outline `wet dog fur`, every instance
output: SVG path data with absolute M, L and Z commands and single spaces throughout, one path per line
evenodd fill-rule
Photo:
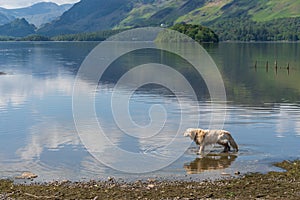
M 198 154 L 203 155 L 205 146 L 208 145 L 214 144 L 218 144 L 224 146 L 224 148 L 223 152 L 229 152 L 230 150 L 230 146 L 235 149 L 236 153 L 238 150 L 238 146 L 233 138 L 229 132 L 225 130 L 207 130 L 196 128 L 189 128 L 184 132 L 184 136 L 187 137 L 189 136 L 196 144 L 200 146 Z

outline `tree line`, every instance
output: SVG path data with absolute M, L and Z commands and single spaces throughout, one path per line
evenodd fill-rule
M 168 28 L 178 31 L 190 37 L 199 42 L 209 42 L 228 41 L 300 41 L 300 17 L 278 19 L 265 22 L 257 22 L 252 20 L 248 17 L 244 16 L 244 17 L 220 20 L 206 24 L 205 26 L 181 23 Z M 61 35 L 50 37 L 39 35 L 31 35 L 24 37 L 20 37 L 0 36 L 0 41 L 102 41 L 113 35 L 128 29 L 119 29 L 117 30 L 105 30 L 96 32 L 72 34 Z
M 194 40 L 200 43 L 207 42 L 211 42 L 215 43 L 219 42 L 219 38 L 217 34 L 209 28 L 204 26 L 192 24 L 180 23 L 181 24 L 176 24 L 170 28 L 184 34 L 190 37 Z
M 96 32 L 84 33 L 72 34 L 60 35 L 52 37 L 51 37 L 40 35 L 35 34 L 24 37 L 18 37 L 4 36 L 0 36 L 0 41 L 102 41 L 113 35 L 121 32 L 125 30 L 126 29 L 120 29 L 116 30 L 105 30 Z
M 257 22 L 253 21 L 247 17 L 241 17 L 243 18 L 225 19 L 227 20 L 218 21 L 209 25 L 210 28 L 214 30 L 222 41 L 229 41 L 227 40 L 234 41 L 296 41 L 300 40 L 300 17 L 290 18 L 276 19 L 271 21 L 263 22 Z

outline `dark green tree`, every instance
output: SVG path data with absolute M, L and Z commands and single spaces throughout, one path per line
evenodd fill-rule
M 215 43 L 219 42 L 219 38 L 217 34 L 216 34 L 209 28 L 200 25 L 188 24 L 183 23 L 179 24 L 176 24 L 170 28 L 173 30 L 175 30 L 181 33 L 185 34 L 190 37 L 196 41 L 201 43 L 206 42 L 211 42 Z

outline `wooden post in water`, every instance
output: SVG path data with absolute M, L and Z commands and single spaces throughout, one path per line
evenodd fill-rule
M 268 60 L 266 63 L 266 72 L 268 72 L 268 68 L 269 68 L 268 64 Z
M 255 62 L 254 69 L 255 67 L 255 73 L 257 70 L 257 59 Z
M 277 59 L 276 61 L 275 59 L 275 72 L 277 76 L 278 70 Z
M 287 70 L 289 76 L 290 65 L 289 67 L 289 61 L 287 65 Z

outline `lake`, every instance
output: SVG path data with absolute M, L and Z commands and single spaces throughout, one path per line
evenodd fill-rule
M 215 102 L 210 99 L 206 86 L 184 59 L 179 59 L 166 52 L 148 50 L 133 52 L 118 59 L 105 72 L 97 87 L 88 78 L 76 77 L 78 71 L 85 58 L 98 43 L 92 42 L 0 42 L 0 72 L 7 73 L 0 76 L 0 178 L 12 178 L 27 170 L 39 175 L 36 181 L 105 179 L 111 176 L 128 180 L 133 180 L 154 177 L 160 177 L 168 179 L 195 179 L 218 178 L 223 173 L 234 174 L 235 170 L 242 173 L 253 172 L 267 172 L 271 170 L 281 170 L 272 166 L 272 163 L 286 159 L 300 159 L 300 43 L 234 43 L 204 44 L 204 48 L 214 60 L 224 82 L 226 93 L 226 102 Z M 149 82 L 133 91 L 131 86 L 125 84 L 115 87 L 122 74 L 129 70 L 131 66 L 157 60 L 172 65 L 187 78 L 191 80 L 197 99 L 193 98 L 185 91 L 174 91 Z M 204 159 L 196 155 L 197 146 L 181 134 L 174 139 L 174 135 L 179 128 L 182 132 L 185 128 L 197 126 L 208 128 L 215 113 L 226 113 L 224 121 L 220 120 L 220 125 L 232 133 L 240 148 L 239 153 L 221 154 L 222 148 L 215 146 Z M 100 159 L 91 152 L 84 138 L 97 132 L 88 117 L 80 117 L 74 122 L 73 108 L 84 112 L 91 108 L 95 109 L 95 114 L 102 129 L 107 135 L 108 139 L 116 148 L 133 154 L 125 158 L 99 137 L 87 139 L 102 157 Z M 154 171 L 150 171 L 146 165 L 149 161 L 139 160 L 140 154 L 152 156 L 151 165 L 163 155 L 169 163 L 162 162 L 161 167 L 154 165 Z M 145 80 L 149 73 L 144 71 L 139 73 L 140 80 Z M 198 58 L 197 51 L 190 49 L 187 54 Z M 73 85 L 78 93 L 77 100 L 73 98 Z M 162 148 L 171 141 L 170 148 Z M 78 130 L 83 130 L 84 134 L 78 134 Z M 94 101 L 89 101 L 90 96 L 94 97 Z M 182 151 L 182 146 L 187 146 L 186 150 Z M 90 90 L 96 92 L 89 95 Z M 169 159 L 175 155 L 177 159 Z M 162 73 L 161 77 L 168 77 Z M 195 124 L 200 115 L 200 120 Z

